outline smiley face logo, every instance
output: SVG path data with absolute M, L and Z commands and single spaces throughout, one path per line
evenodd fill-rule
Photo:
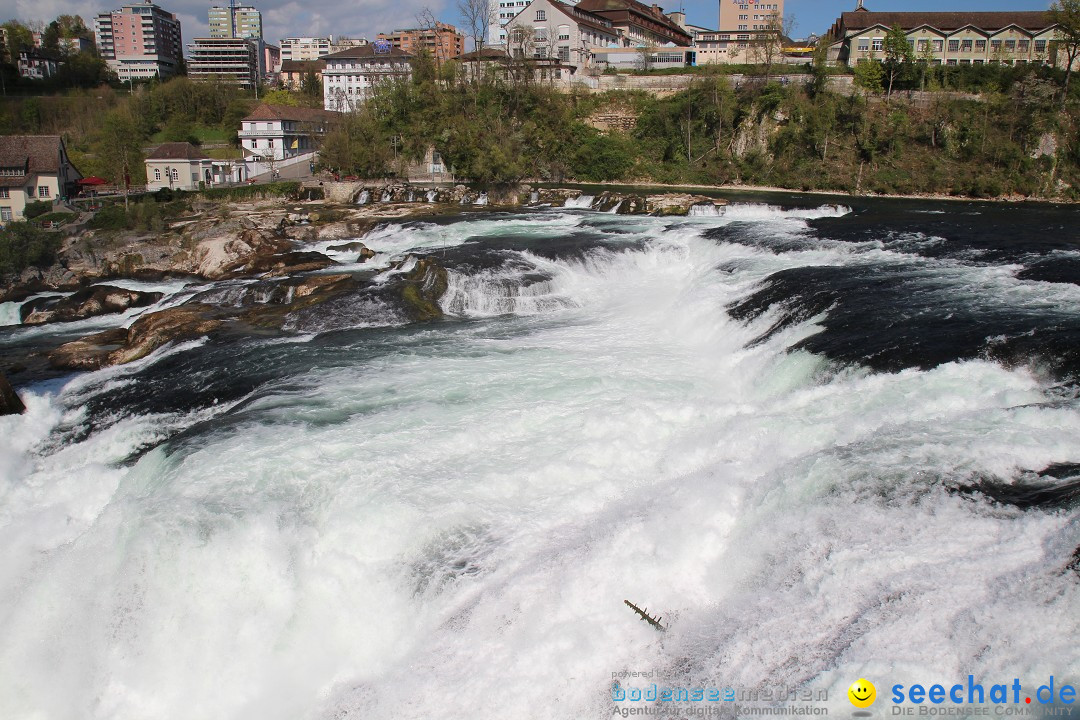
M 855 707 L 862 708 L 867 708 L 875 702 L 876 698 L 876 689 L 874 685 L 865 679 L 859 679 L 848 688 L 848 696 L 850 701 Z

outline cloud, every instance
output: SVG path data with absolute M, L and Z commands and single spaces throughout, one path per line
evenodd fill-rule
M 415 17 L 427 5 L 441 21 L 452 23 L 458 21 L 454 0 L 360 0 L 356 2 L 299 2 L 295 0 L 255 0 L 249 3 L 262 11 L 265 40 L 274 44 L 286 37 L 329 35 L 374 38 L 378 33 L 417 25 Z M 95 14 L 121 7 L 126 0 L 15 0 L 13 18 L 28 21 L 40 20 L 46 22 L 61 14 L 79 14 L 91 28 Z M 212 4 L 226 5 L 229 0 L 160 0 L 159 5 L 180 18 L 185 44 L 197 37 L 205 37 L 208 32 L 207 11 Z

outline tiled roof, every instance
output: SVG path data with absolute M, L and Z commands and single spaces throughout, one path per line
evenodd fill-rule
M 853 11 L 843 13 L 834 26 L 834 31 L 857 31 L 877 25 L 888 27 L 898 25 L 905 30 L 925 25 L 944 31 L 956 30 L 969 25 L 987 31 L 996 31 L 1014 24 L 1027 30 L 1042 30 L 1055 24 L 1050 20 L 1048 13 L 1041 11 L 965 12 L 887 12 Z
M 273 121 L 280 120 L 306 122 L 312 122 L 336 119 L 340 117 L 338 113 L 321 109 L 278 105 L 273 105 L 262 103 L 253 110 L 247 117 L 243 118 L 244 121 Z
M 58 173 L 60 168 L 61 142 L 60 136 L 40 136 L 10 135 L 0 137 L 0 167 L 27 167 L 29 173 Z
M 325 68 L 326 64 L 323 59 L 306 61 L 288 60 L 282 61 L 281 73 L 303 73 L 312 72 L 321 73 Z
M 563 3 L 558 0 L 550 0 L 553 6 L 572 19 L 581 24 L 592 28 L 613 36 L 618 36 L 618 31 L 605 19 L 580 8 Z
M 665 27 L 670 33 L 690 38 L 689 32 L 670 19 L 656 6 L 648 6 L 636 0 L 582 0 L 576 5 L 580 9 L 591 13 L 620 12 L 624 11 L 644 17 Z
M 209 158 L 197 148 L 188 142 L 168 142 L 161 145 L 151 152 L 147 157 L 148 160 L 201 160 Z

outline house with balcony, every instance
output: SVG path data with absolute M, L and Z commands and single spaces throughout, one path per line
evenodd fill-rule
M 24 136 L 0 136 L 0 224 L 23 219 L 27 203 L 44 201 L 52 203 L 71 197 L 77 193 L 77 183 L 83 176 L 70 161 L 61 136 Z
M 370 44 L 351 48 L 325 56 L 326 67 L 323 74 L 324 108 L 329 111 L 350 112 L 366 101 L 380 83 L 411 76 L 411 54 L 395 48 L 388 41 L 382 40 Z
M 263 164 L 289 161 L 313 154 L 317 151 L 321 141 L 339 115 L 335 112 L 318 109 L 264 104 L 255 108 L 242 122 L 238 136 L 246 158 Z
M 830 32 L 828 58 L 832 64 L 852 65 L 883 57 L 885 38 L 891 28 L 898 26 L 903 30 L 916 58 L 935 64 L 952 66 L 994 64 L 1012 65 L 1053 63 L 1052 46 L 1057 37 L 1057 27 L 1044 11 L 952 12 L 874 12 L 867 10 L 859 0 L 857 10 L 843 13 L 835 22 Z
M 19 52 L 17 64 L 19 75 L 25 79 L 43 80 L 53 77 L 58 72 L 59 62 L 52 54 L 39 50 L 29 50 Z
M 596 61 L 596 54 L 603 50 L 624 47 L 624 35 L 608 19 L 557 0 L 532 0 L 505 27 L 508 55 L 517 60 L 531 60 L 538 79 L 551 81 L 557 85 L 571 85 L 592 71 L 597 73 L 602 69 Z

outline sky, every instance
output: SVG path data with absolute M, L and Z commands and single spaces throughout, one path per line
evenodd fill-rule
M 461 26 L 455 0 L 305 0 L 249 0 L 246 4 L 252 4 L 263 12 L 264 33 L 267 41 L 275 44 L 283 37 L 340 35 L 373 38 L 378 32 L 417 26 L 416 15 L 425 7 L 429 7 L 438 19 Z M 124 5 L 123 0 L 0 0 L 0 20 L 48 21 L 61 14 L 79 14 L 91 28 L 93 15 Z M 953 11 L 1034 10 L 1047 9 L 1050 0 L 864 0 L 867 9 L 885 11 L 948 10 Z M 785 15 L 794 17 L 793 37 L 825 33 L 841 12 L 854 9 L 856 0 L 785 0 Z M 205 0 L 158 0 L 158 4 L 179 16 L 185 43 L 207 34 L 207 9 L 212 4 L 227 4 L 227 0 L 216 3 Z M 644 0 L 650 4 L 655 1 L 667 12 L 685 8 L 690 23 L 715 29 L 718 16 L 718 0 Z

